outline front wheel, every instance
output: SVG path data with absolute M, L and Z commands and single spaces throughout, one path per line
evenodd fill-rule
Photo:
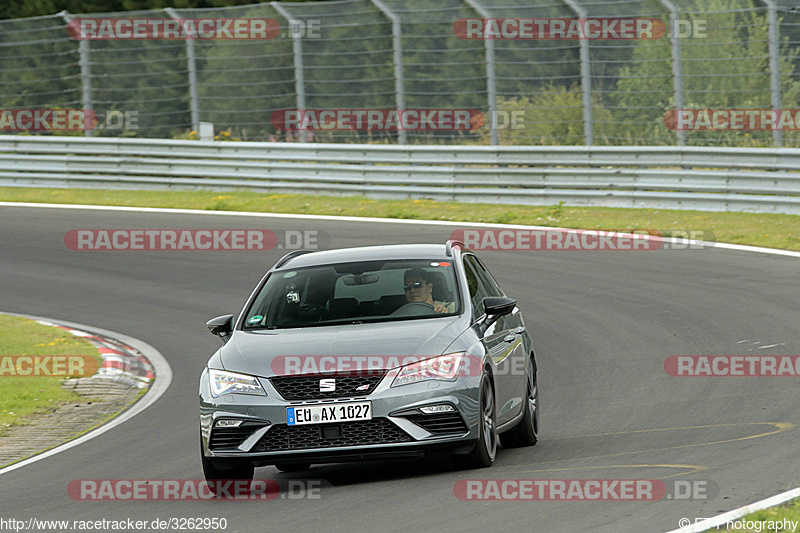
M 489 467 L 495 462 L 498 438 L 496 426 L 496 413 L 495 398 L 492 383 L 488 376 L 484 375 L 481 383 L 479 397 L 480 412 L 479 421 L 479 433 L 477 441 L 472 451 L 466 455 L 458 455 L 452 456 L 456 467 L 469 469 Z
M 252 480 L 254 475 L 254 467 L 251 463 L 239 461 L 235 462 L 220 460 L 212 460 L 204 455 L 201 447 L 201 458 L 204 477 L 207 481 L 218 480 Z
M 527 391 L 527 395 L 523 412 L 523 417 L 517 425 L 500 436 L 500 440 L 504 448 L 531 446 L 537 444 L 539 433 L 539 399 L 538 382 L 535 370 L 528 378 Z

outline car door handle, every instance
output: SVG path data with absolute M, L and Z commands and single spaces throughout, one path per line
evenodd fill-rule
M 505 336 L 504 339 L 505 342 L 514 342 L 516 339 L 517 335 L 520 335 L 525 332 L 525 328 L 523 327 L 518 327 L 510 333 Z

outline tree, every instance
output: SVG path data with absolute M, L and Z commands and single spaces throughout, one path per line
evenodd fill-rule
M 764 9 L 731 10 L 729 0 L 705 0 L 698 5 L 701 10 L 680 16 L 695 25 L 705 23 L 708 31 L 706 37 L 692 37 L 681 40 L 681 54 L 683 66 L 684 107 L 688 109 L 771 109 L 768 28 L 767 17 Z M 674 108 L 669 46 L 655 46 L 644 40 L 635 49 L 631 65 L 622 69 L 612 98 L 614 120 L 620 132 L 629 131 L 631 143 L 673 144 L 675 135 L 664 123 L 664 114 Z M 705 132 L 686 132 L 690 143 L 704 145 L 772 145 L 772 132 L 709 131 Z M 780 62 L 782 101 L 783 109 L 799 107 L 800 83 L 794 80 L 794 66 L 792 59 L 799 51 L 790 47 L 784 37 L 781 46 Z M 624 138 L 625 133 L 617 133 L 614 138 Z

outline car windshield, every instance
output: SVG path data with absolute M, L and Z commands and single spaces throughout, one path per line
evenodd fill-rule
M 452 261 L 434 259 L 430 260 L 410 260 L 355 262 L 277 271 L 271 274 L 245 315 L 244 329 L 279 329 L 428 318 L 456 315 L 460 313 L 460 300 Z

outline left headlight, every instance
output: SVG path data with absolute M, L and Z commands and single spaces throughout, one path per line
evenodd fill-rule
M 266 396 L 266 393 L 256 378 L 252 376 L 237 373 L 214 369 L 209 369 L 209 374 L 211 393 L 213 397 L 217 397 L 227 394 L 234 393 Z
M 402 367 L 400 371 L 392 383 L 392 387 L 414 383 L 429 380 L 454 381 L 457 379 L 460 366 L 465 355 L 464 353 L 452 353 L 419 361 Z

